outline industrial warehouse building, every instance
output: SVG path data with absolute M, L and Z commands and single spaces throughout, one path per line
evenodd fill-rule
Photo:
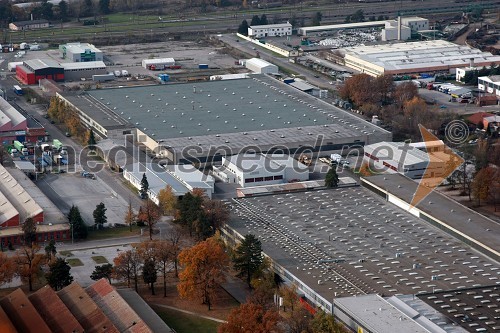
M 276 24 L 264 25 L 250 26 L 248 29 L 248 36 L 257 38 L 268 37 L 283 36 L 287 36 L 292 35 L 292 26 L 289 22 L 282 24 Z
M 491 76 L 487 77 L 487 76 L 478 78 L 478 89 L 481 91 L 496 95 L 500 100 L 500 75 L 493 75 L 495 76 Z
M 180 165 L 174 166 L 172 165 L 163 167 L 156 164 L 150 163 L 143 164 L 139 163 L 134 163 L 123 168 L 123 177 L 133 185 L 136 189 L 141 189 L 141 181 L 144 174 L 146 175 L 149 184 L 148 197 L 157 204 L 159 204 L 158 197 L 160 190 L 164 189 L 168 186 L 170 186 L 174 195 L 180 197 L 196 188 L 203 190 L 207 197 L 211 198 L 214 191 L 214 185 L 215 181 L 213 177 L 204 174 L 193 166 L 189 165 Z
M 441 177 L 446 170 L 446 164 L 449 158 L 448 154 L 444 153 L 445 147 L 443 141 L 436 141 L 432 142 L 427 142 L 407 144 L 403 142 L 381 142 L 364 146 L 364 162 L 368 164 L 371 170 L 376 173 L 399 173 L 413 179 L 432 178 Z
M 54 291 L 48 284 L 27 296 L 20 287 L 0 299 L 0 321 L 3 333 L 30 332 L 44 333 L 57 332 L 71 332 L 75 333 L 90 332 L 107 332 L 111 333 L 124 332 L 141 332 L 145 333 L 158 332 L 169 333 L 173 332 L 149 306 L 134 291 L 133 295 L 129 290 L 116 290 L 104 277 L 85 288 L 74 282 L 58 291 Z
M 278 68 L 279 67 L 275 65 L 264 60 L 257 58 L 252 58 L 245 61 L 245 67 L 253 72 L 257 74 L 275 74 L 279 72 Z
M 57 82 L 64 81 L 64 68 L 57 62 L 53 60 L 49 59 L 34 59 L 24 61 L 22 65 L 16 67 L 16 77 L 24 84 L 30 85 L 38 83 L 40 79 L 51 79 Z
M 218 166 L 213 165 L 213 173 L 227 183 L 237 183 L 242 187 L 278 184 L 289 182 L 305 181 L 309 180 L 309 171 L 308 167 L 288 155 L 278 154 L 257 154 L 245 153 L 222 158 L 222 165 Z
M 44 127 L 32 118 L 27 118 L 24 116 L 4 99 L 0 96 L 0 142 L 4 145 L 10 144 L 15 140 L 22 142 L 35 142 L 38 140 L 43 139 L 46 134 Z
M 378 45 L 349 47 L 344 49 L 345 53 L 344 58 L 346 66 L 367 74 L 373 76 L 379 76 L 385 74 L 393 75 L 423 73 L 442 72 L 450 72 L 456 68 L 460 68 L 468 65 L 472 62 L 479 67 L 488 66 L 492 64 L 500 64 L 500 55 L 493 55 L 468 46 L 459 45 L 443 40 L 434 40 L 432 41 L 424 41 Z
M 61 65 L 64 69 L 64 77 L 66 81 L 75 81 L 83 79 L 92 79 L 92 75 L 99 75 L 106 74 L 106 66 L 103 61 L 90 61 L 86 62 L 79 62 L 65 63 L 61 63 Z
M 351 147 L 391 140 L 391 133 L 349 113 L 265 75 L 255 75 L 250 79 L 212 81 L 170 85 L 118 88 L 111 90 L 103 89 L 88 91 L 84 93 L 61 92 L 57 96 L 79 111 L 81 120 L 88 126 L 93 128 L 104 138 L 121 138 L 128 134 L 133 135 L 135 140 L 160 156 L 168 159 L 175 164 L 207 163 L 220 162 L 223 156 L 236 155 L 251 146 L 265 153 L 279 150 L 294 154 L 309 150 L 314 155 L 333 153 Z
M 175 65 L 175 59 L 173 58 L 156 58 L 152 59 L 143 59 L 142 62 L 142 67 L 146 69 L 156 70 L 157 69 L 163 69 L 166 67 Z
M 49 21 L 48 21 L 44 19 L 40 19 L 40 20 L 21 21 L 9 23 L 9 29 L 15 31 L 20 31 L 36 29 L 44 28 L 48 28 L 49 26 Z
M 329 313 L 335 313 L 336 301 L 343 297 L 377 294 L 386 296 L 427 294 L 449 290 L 464 290 L 483 285 L 499 284 L 500 226 L 494 221 L 479 214 L 437 192 L 433 192 L 415 206 L 409 205 L 419 184 L 399 174 L 362 177 L 362 186 L 315 190 L 233 199 L 231 203 L 233 217 L 221 232 L 228 243 L 233 244 L 241 241 L 247 233 L 253 233 L 262 243 L 263 252 L 269 257 L 273 269 L 284 281 L 297 287 L 300 301 L 309 303 L 313 308 L 317 306 Z M 349 314 L 351 319 L 367 316 L 360 301 Z M 358 322 L 363 329 L 372 332 L 367 326 L 390 314 L 384 313 L 370 321 Z M 340 318 L 352 327 L 347 317 Z M 378 307 L 389 309 L 386 304 Z
M 93 44 L 85 43 L 78 43 L 71 43 L 63 44 L 59 46 L 59 51 L 61 59 L 66 59 L 71 62 L 86 62 L 103 61 L 103 52 L 97 48 Z
M 304 27 L 299 28 L 298 33 L 300 35 L 307 36 L 316 33 L 339 31 L 337 30 L 354 29 L 383 28 L 381 34 L 382 41 L 397 40 L 406 40 L 411 38 L 412 33 L 416 33 L 416 32 L 429 29 L 429 20 L 424 18 L 414 16 L 412 17 L 400 17 L 396 20 L 389 20 L 362 22 L 350 23 L 331 25 Z
M 27 218 L 32 218 L 37 224 L 37 242 L 42 242 L 54 239 L 58 241 L 70 239 L 69 226 L 67 223 L 67 219 L 64 215 L 40 190 L 23 172 L 17 169 L 7 169 L 0 164 L 0 246 L 6 248 L 8 244 L 17 245 L 22 244 L 23 240 L 23 232 L 21 227 Z

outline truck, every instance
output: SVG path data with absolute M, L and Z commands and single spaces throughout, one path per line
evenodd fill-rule
M 46 144 L 42 144 L 41 143 L 40 148 L 42 152 L 46 152 L 50 150 L 51 146 L 50 145 L 45 143 Z
M 14 148 L 16 148 L 20 153 L 24 147 L 25 148 L 23 144 L 20 142 L 16 140 L 13 143 Z
M 115 72 L 114 70 L 114 75 L 117 77 L 121 77 L 122 76 L 122 72 L 120 70 L 116 70 Z
M 342 161 L 342 156 L 339 154 L 332 154 L 331 153 L 330 158 L 333 164 L 334 163 L 340 163 L 341 159 Z
M 62 148 L 63 144 L 59 141 L 61 140 L 55 139 L 54 138 L 52 145 L 52 147 L 58 150 L 58 151 Z
M 122 69 L 121 74 L 123 77 L 127 77 L 130 76 L 129 72 L 127 70 L 123 70 Z

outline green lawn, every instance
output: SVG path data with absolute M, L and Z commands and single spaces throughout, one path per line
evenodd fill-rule
M 153 307 L 157 313 L 167 325 L 173 329 L 178 333 L 190 333 L 194 332 L 199 333 L 213 333 L 217 332 L 217 328 L 219 323 L 206 319 L 191 315 L 178 311 L 163 308 Z
M 72 267 L 81 266 L 85 265 L 81 262 L 81 260 L 77 258 L 69 258 L 71 259 L 66 259 L 67 263 Z
M 60 255 L 64 256 L 69 257 L 73 256 L 73 253 L 70 251 L 62 251 L 58 252 Z
M 109 263 L 108 261 L 105 257 L 101 256 L 92 256 L 91 258 L 93 259 L 96 264 L 100 265 Z
M 129 227 L 123 227 L 107 228 L 99 230 L 89 230 L 87 240 L 100 240 L 110 238 L 117 238 L 122 237 L 139 235 L 140 231 L 140 228 L 136 226 L 132 226 L 132 231 L 130 231 Z

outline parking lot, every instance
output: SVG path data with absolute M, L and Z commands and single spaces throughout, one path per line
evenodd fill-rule
M 63 174 L 47 174 L 42 179 L 38 180 L 37 184 L 46 195 L 67 215 L 72 204 L 78 207 L 83 218 L 87 225 L 94 225 L 93 212 L 100 202 L 104 203 L 107 209 L 106 214 L 109 224 L 124 223 L 124 212 L 129 202 L 118 196 L 105 182 L 99 180 L 99 175 L 95 180 L 88 178 L 82 177 L 80 173 L 67 173 Z
M 233 212 L 238 218 L 229 225 L 242 235 L 253 233 L 262 241 L 265 253 L 311 288 L 327 299 L 337 296 L 348 296 L 366 293 L 378 293 L 385 296 L 397 294 L 414 294 L 495 284 L 499 283 L 500 268 L 498 264 L 424 221 L 385 202 L 361 187 L 293 193 L 233 200 Z

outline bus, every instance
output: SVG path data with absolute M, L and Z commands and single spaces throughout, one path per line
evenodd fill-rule
M 17 85 L 14 85 L 13 88 L 14 92 L 18 95 L 23 95 L 23 91 L 21 87 Z

